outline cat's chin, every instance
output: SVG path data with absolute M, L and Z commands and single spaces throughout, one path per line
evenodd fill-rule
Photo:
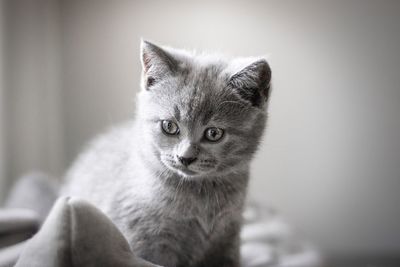
M 198 172 L 193 171 L 188 169 L 183 169 L 173 168 L 173 171 L 183 178 L 188 179 L 193 179 L 197 177 L 200 177 L 202 174 Z
M 177 168 L 168 166 L 168 169 L 184 179 L 198 179 L 205 176 L 205 173 L 201 172 L 197 172 L 186 168 Z
M 217 174 L 213 172 L 197 172 L 188 170 L 186 171 L 178 170 L 174 170 L 174 172 L 184 179 L 189 180 L 199 180 L 212 178 L 217 176 Z

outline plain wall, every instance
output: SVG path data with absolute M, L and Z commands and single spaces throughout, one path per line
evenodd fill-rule
M 4 36 L 4 45 L 5 49 L 4 58 L 4 98 L 2 112 L 6 118 L 1 132 L 5 137 L 5 176 L 9 178 L 5 183 L 7 187 L 18 177 L 30 171 L 44 171 L 60 176 L 65 168 L 63 146 L 63 125 L 61 113 L 61 77 L 60 79 L 61 55 L 59 17 L 59 2 L 51 0 L 36 0 L 32 1 L 16 0 L 4 1 L 4 16 L 6 20 L 6 28 Z
M 31 112 L 48 107 L 55 112 L 54 126 L 53 144 L 57 147 L 52 153 L 60 153 L 54 162 L 47 165 L 40 162 L 50 156 L 43 151 L 32 164 L 14 163 L 12 171 L 14 177 L 36 164 L 39 168 L 67 166 L 92 136 L 110 126 L 133 116 L 135 107 L 134 98 L 139 89 L 140 64 L 139 59 L 139 37 L 175 47 L 222 52 L 234 56 L 244 56 L 269 54 L 273 75 L 273 90 L 270 101 L 268 130 L 252 168 L 252 178 L 249 196 L 274 207 L 329 256 L 334 257 L 400 255 L 400 194 L 400 118 L 400 52 L 400 2 L 396 1 L 200 1 L 95 1 L 70 0 L 61 2 L 53 11 L 59 11 L 59 29 L 45 30 L 53 37 L 51 62 L 57 62 L 58 51 L 61 57 L 59 64 L 61 75 L 53 83 L 61 84 L 59 93 L 47 91 L 54 96 L 44 102 L 27 103 Z M 49 149 L 46 139 L 32 124 L 26 131 L 34 133 L 31 143 Z M 24 136 L 16 136 L 12 141 L 13 161 L 24 162 L 24 157 L 19 158 L 25 147 L 16 143 Z M 14 42 L 43 44 L 41 37 L 36 40 L 19 39 Z M 45 72 L 51 80 L 54 76 L 51 69 Z M 22 105 L 13 107 L 15 111 L 27 109 Z M 26 67 L 18 65 L 15 73 Z M 13 131 L 22 135 L 18 126 Z M 41 147 L 31 147 L 32 153 Z M 58 35 L 60 44 L 55 46 Z
M 5 161 L 4 152 L 5 154 L 4 143 L 5 138 L 4 135 L 4 131 L 1 129 L 4 129 L 4 122 L 5 118 L 4 111 L 4 84 L 5 86 L 4 77 L 4 33 L 5 29 L 4 22 L 5 24 L 4 13 L 4 1 L 0 0 L 0 204 L 5 193 L 6 189 L 6 180 L 4 179 L 5 175 Z

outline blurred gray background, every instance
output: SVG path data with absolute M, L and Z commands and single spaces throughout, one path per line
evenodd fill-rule
M 249 196 L 275 208 L 322 250 L 333 266 L 390 266 L 385 264 L 399 264 L 400 252 L 400 1 L 178 1 L 0 0 L 0 198 L 4 199 L 10 186 L 23 172 L 41 170 L 59 177 L 91 137 L 110 126 L 133 116 L 135 95 L 139 88 L 140 65 L 139 58 L 140 37 L 176 47 L 219 52 L 232 56 L 269 55 L 274 85 L 270 103 L 268 131 L 253 166 Z

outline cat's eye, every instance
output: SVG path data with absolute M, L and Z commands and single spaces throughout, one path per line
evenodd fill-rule
M 223 136 L 224 135 L 224 131 L 222 129 L 215 127 L 210 127 L 205 130 L 204 136 L 208 141 L 215 142 L 219 141 Z
M 179 132 L 179 128 L 177 124 L 169 120 L 163 120 L 161 123 L 161 127 L 164 133 L 168 134 L 169 135 L 177 135 Z

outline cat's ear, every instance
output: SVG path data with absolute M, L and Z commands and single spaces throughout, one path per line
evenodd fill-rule
M 253 106 L 260 107 L 267 101 L 270 92 L 271 70 L 268 63 L 265 59 L 260 59 L 248 65 L 239 71 L 234 74 L 230 77 L 228 82 L 228 86 L 236 92 L 241 98 L 247 101 L 253 105 Z
M 141 59 L 143 71 L 143 86 L 147 91 L 152 86 L 158 81 L 164 77 L 171 74 L 175 71 L 177 67 L 177 63 L 173 56 L 166 51 L 160 47 L 146 40 L 141 40 Z

